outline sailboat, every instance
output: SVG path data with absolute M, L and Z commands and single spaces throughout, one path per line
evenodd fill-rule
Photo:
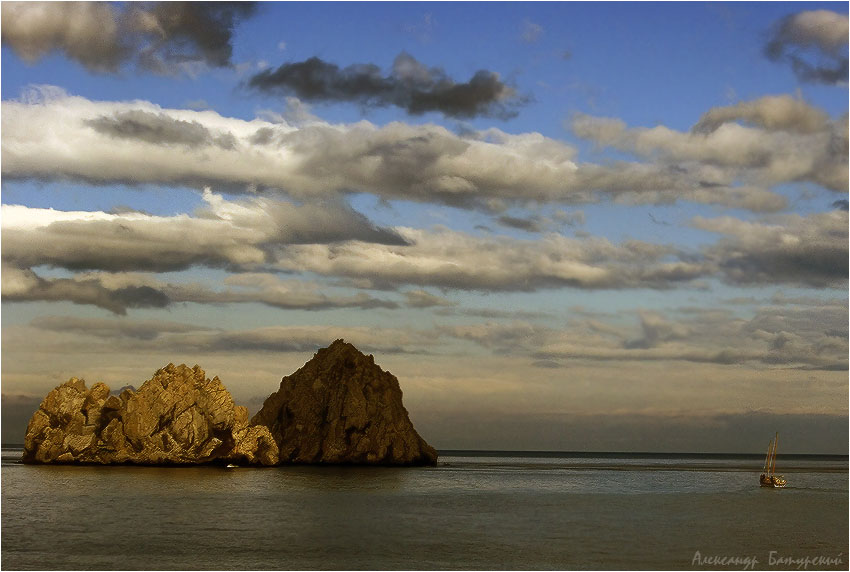
M 775 474 L 776 456 L 778 445 L 778 431 L 774 439 L 769 444 L 764 466 L 763 471 L 759 478 L 760 486 L 765 487 L 781 488 L 786 486 L 787 482 L 783 476 Z

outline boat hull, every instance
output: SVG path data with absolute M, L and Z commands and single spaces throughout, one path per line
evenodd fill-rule
M 774 475 L 760 474 L 760 486 L 764 487 L 775 488 L 782 488 L 786 486 L 787 482 L 783 476 L 779 475 Z

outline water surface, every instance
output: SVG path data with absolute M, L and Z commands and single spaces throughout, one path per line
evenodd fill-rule
M 809 565 L 807 569 L 848 568 L 848 457 L 790 457 L 781 461 L 789 486 L 782 490 L 758 488 L 759 458 L 750 456 L 553 453 L 537 454 L 462 452 L 443 453 L 436 468 L 295 467 L 264 468 L 35 466 L 19 464 L 20 449 L 2 450 L 2 568 L 10 569 L 690 569 L 709 569 L 694 556 L 756 557 L 759 569 L 797 568 L 796 563 L 769 566 L 769 558 L 840 557 L 839 566 Z

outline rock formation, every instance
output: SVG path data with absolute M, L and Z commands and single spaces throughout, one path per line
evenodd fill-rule
M 272 465 L 278 462 L 277 445 L 265 427 L 249 427 L 247 408 L 235 406 L 229 393 L 218 378 L 208 379 L 201 368 L 169 365 L 158 371 L 135 392 L 127 388 L 118 396 L 110 395 L 109 386 L 97 382 L 88 390 L 83 380 L 74 378 L 50 392 L 30 420 L 27 430 L 23 461 L 35 463 L 83 463 L 190 464 L 220 462 Z
M 396 377 L 377 366 L 372 355 L 365 356 L 350 344 L 338 339 L 328 348 L 320 349 L 310 361 L 292 375 L 283 378 L 278 391 L 270 396 L 251 421 L 251 425 L 267 427 L 278 444 L 280 463 L 301 463 L 413 465 L 434 465 L 438 454 L 416 432 L 402 403 L 402 392 Z
M 260 412 L 249 421 L 247 408 L 235 406 L 231 395 L 216 376 L 211 381 L 199 367 L 167 365 L 135 391 L 129 386 L 115 396 L 103 382 L 88 388 L 83 380 L 74 377 L 48 394 L 30 420 L 25 438 L 24 463 L 174 464 L 225 463 L 270 465 L 292 463 L 435 465 L 438 453 L 416 433 L 402 404 L 402 394 L 397 378 L 375 365 L 373 355 L 366 356 L 351 345 L 337 339 L 330 347 L 319 350 L 312 360 L 281 382 L 280 389 L 266 400 Z

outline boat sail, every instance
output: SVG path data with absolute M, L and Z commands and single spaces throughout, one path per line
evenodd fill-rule
M 776 456 L 778 445 L 778 431 L 774 439 L 769 444 L 764 466 L 763 472 L 760 476 L 759 480 L 762 487 L 782 488 L 788 483 L 783 476 L 775 474 Z

